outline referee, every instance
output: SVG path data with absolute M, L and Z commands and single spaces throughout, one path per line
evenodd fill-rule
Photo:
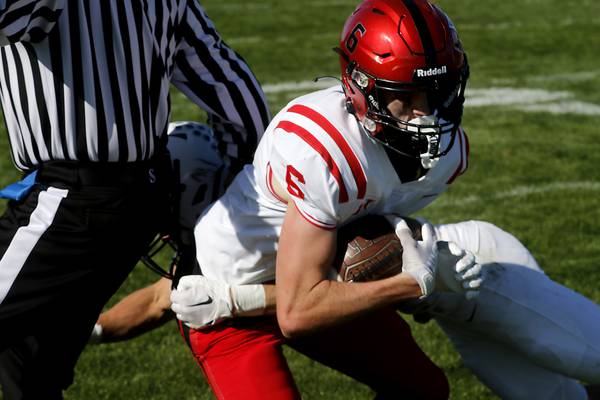
M 18 193 L 9 192 L 6 212 L 0 218 L 0 379 L 5 399 L 62 399 L 62 392 L 73 380 L 73 369 L 103 306 L 120 286 L 156 234 L 164 229 L 169 213 L 169 166 L 165 143 L 170 111 L 169 89 L 171 83 L 207 112 L 213 124 L 218 125 L 220 151 L 231 158 L 233 169 L 251 159 L 258 138 L 271 118 L 261 88 L 245 61 L 224 43 L 197 0 L 0 0 L 0 96 L 14 164 L 34 182 L 20 184 Z

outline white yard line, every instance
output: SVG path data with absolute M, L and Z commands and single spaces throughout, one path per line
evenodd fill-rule
M 263 36 L 248 36 L 244 37 L 227 39 L 226 42 L 229 46 L 235 47 L 245 45 L 254 45 L 264 43 L 265 39 Z M 312 34 L 304 38 L 310 41 L 318 41 L 326 39 L 331 43 L 337 43 L 339 33 L 333 31 L 329 32 L 321 32 Z M 268 39 L 273 44 L 294 44 L 298 40 L 296 37 L 286 36 L 278 36 Z
M 522 76 L 519 79 L 529 83 L 561 82 L 575 83 L 588 81 L 600 76 L 600 69 L 593 70 L 572 72 L 544 75 Z M 499 78 L 497 79 L 492 79 L 492 83 L 496 85 L 507 86 L 515 85 L 517 78 Z
M 597 116 L 600 115 L 600 105 L 577 101 L 562 101 L 558 102 L 543 104 L 528 104 L 523 106 L 524 111 L 540 111 L 547 112 L 553 114 L 574 115 L 574 114 L 581 115 Z
M 561 74 L 542 75 L 534 76 L 526 78 L 527 81 L 534 82 L 562 81 L 571 82 L 584 82 L 595 78 L 600 76 L 600 68 L 595 70 L 583 71 L 560 73 Z
M 534 89 L 506 87 L 493 87 L 480 89 L 467 89 L 465 107 L 500 106 L 516 107 L 520 110 L 528 112 L 545 112 L 557 114 L 600 116 L 600 105 L 576 100 L 573 93 L 566 91 L 551 91 L 540 89 Z M 308 92 L 336 85 L 333 79 L 324 79 L 317 82 L 308 81 L 285 82 L 274 84 L 264 84 L 263 88 L 266 94 L 275 95 L 284 93 Z M 593 76 L 594 71 L 588 71 L 586 76 Z
M 316 82 L 314 81 L 306 81 L 286 82 L 275 84 L 267 84 L 263 85 L 263 89 L 266 94 L 277 94 L 286 92 L 290 92 L 307 91 L 316 90 L 329 87 L 335 85 L 335 81 L 330 79 L 323 79 Z
M 459 27 L 459 31 L 479 31 L 483 32 L 488 31 L 502 31 L 526 28 L 529 30 L 535 30 L 541 28 L 562 28 L 577 27 L 583 25 L 596 25 L 600 24 L 600 19 L 592 17 L 585 20 L 581 18 L 565 17 L 558 20 L 554 19 L 541 20 L 536 22 L 515 20 L 509 22 L 485 23 L 473 23 L 461 24 Z
M 271 4 L 258 1 L 259 2 L 239 1 L 223 1 L 211 5 L 208 11 L 217 10 L 269 10 L 274 6 Z M 348 7 L 350 13 L 357 3 L 352 0 L 303 0 L 299 2 L 297 7 L 323 8 L 343 6 Z
M 600 182 L 590 181 L 580 181 L 578 182 L 556 182 L 543 185 L 528 185 L 518 186 L 510 190 L 492 193 L 488 196 L 481 196 L 473 195 L 460 198 L 452 198 L 448 196 L 442 196 L 435 202 L 441 207 L 454 207 L 466 205 L 472 205 L 481 202 L 487 202 L 495 200 L 501 200 L 532 195 L 544 194 L 552 192 L 565 191 L 574 191 L 578 190 L 587 191 L 600 191 Z
M 564 91 L 560 91 L 552 92 L 540 89 L 521 89 L 505 87 L 501 88 L 496 88 L 495 87 L 482 89 L 467 89 L 465 106 L 472 106 L 507 105 L 528 104 L 546 102 L 566 99 L 572 97 L 571 93 Z

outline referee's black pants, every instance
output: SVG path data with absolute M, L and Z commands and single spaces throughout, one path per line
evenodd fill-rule
M 72 383 L 74 366 L 88 339 L 95 322 L 104 305 L 118 289 L 160 229 L 168 213 L 166 185 L 166 178 L 151 165 L 88 167 L 58 164 L 42 167 L 38 174 L 38 182 L 31 193 L 21 202 L 9 202 L 7 209 L 0 219 L 0 379 L 5 400 L 24 399 L 61 399 L 63 390 Z

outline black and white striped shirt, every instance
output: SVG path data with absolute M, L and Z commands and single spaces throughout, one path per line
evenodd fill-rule
M 270 117 L 264 95 L 255 77 L 244 60 L 222 41 L 213 24 L 196 0 L 0 0 L 0 95 L 14 163 L 19 169 L 28 170 L 47 160 L 71 160 L 101 162 L 131 162 L 148 159 L 153 155 L 160 138 L 165 135 L 170 113 L 169 86 L 173 84 L 199 106 L 208 112 L 214 122 L 225 127 L 227 131 L 219 136 L 221 150 L 236 160 L 248 161 Z

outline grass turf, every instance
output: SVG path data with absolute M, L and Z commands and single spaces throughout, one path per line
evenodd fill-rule
M 450 222 L 468 219 L 486 219 L 513 233 L 527 245 L 550 277 L 600 302 L 600 200 L 600 153 L 598 124 L 600 120 L 600 34 L 600 3 L 594 0 L 574 2 L 555 0 L 465 0 L 461 1 L 439 0 L 438 4 L 452 17 L 459 31 L 471 65 L 470 91 L 494 88 L 505 89 L 487 97 L 488 106 L 470 103 L 466 107 L 463 124 L 469 135 L 471 147 L 470 168 L 443 197 L 420 213 L 436 222 Z M 266 87 L 279 83 L 308 81 L 320 75 L 338 75 L 338 62 L 331 48 L 336 45 L 343 22 L 357 2 L 346 0 L 291 0 L 237 1 L 207 0 L 202 2 L 226 41 L 248 60 L 259 79 Z M 122 343 L 87 347 L 79 362 L 75 382 L 66 393 L 66 399 L 211 399 L 212 395 L 172 322 L 137 339 Z M 450 380 L 453 399 L 491 399 L 496 398 L 465 367 L 445 336 L 435 324 L 420 325 L 411 323 L 417 340 L 428 354 L 445 370 Z M 286 348 L 291 368 L 306 399 L 367 399 L 374 395 L 369 389 Z M 111 301 L 109 307 L 128 293 L 155 280 L 156 276 L 139 265 Z M 204 114 L 180 94 L 173 91 L 173 120 L 201 120 Z M 4 126 L 0 134 L 0 185 L 16 180 L 18 173 L 11 164 Z M 292 98 L 308 90 L 304 89 L 282 91 L 273 89 L 267 92 L 273 115 Z M 534 100 L 512 95 L 517 89 L 538 90 L 542 97 Z M 551 100 L 556 93 L 561 93 L 561 100 Z

